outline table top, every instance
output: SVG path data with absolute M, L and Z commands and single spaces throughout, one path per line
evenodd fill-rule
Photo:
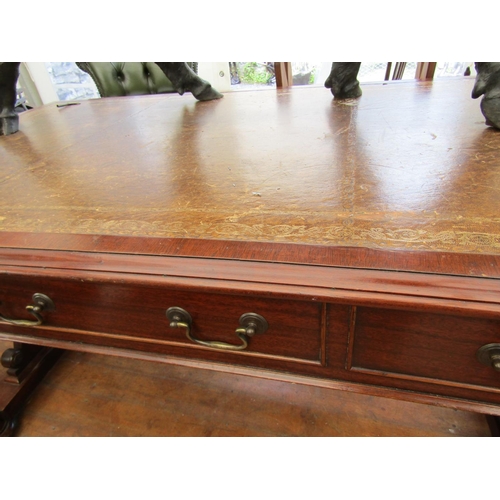
M 481 260 L 481 270 L 468 268 L 457 273 L 489 275 L 489 263 L 499 270 L 500 240 L 500 133 L 484 124 L 478 101 L 471 100 L 472 78 L 427 83 L 399 82 L 386 85 L 364 85 L 361 99 L 341 102 L 333 100 L 330 91 L 320 87 L 228 93 L 218 101 L 198 102 L 190 95 L 162 95 L 97 99 L 62 108 L 51 104 L 20 114 L 20 133 L 0 138 L 2 173 L 0 184 L 0 246 L 51 247 L 70 250 L 77 236 L 93 251 L 91 241 L 141 239 L 143 250 L 150 240 L 188 243 L 209 241 L 240 248 L 293 248 L 294 260 L 340 264 L 334 259 L 313 257 L 328 250 L 359 249 L 351 255 L 425 255 L 426 263 L 414 269 L 438 272 L 429 262 L 443 259 L 443 255 L 472 263 Z M 310 255 L 298 254 L 305 248 L 315 249 Z M 402 256 L 395 268 L 406 267 Z

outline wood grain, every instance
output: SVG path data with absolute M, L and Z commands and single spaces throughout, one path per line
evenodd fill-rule
M 330 388 L 500 415 L 500 385 L 488 368 L 475 365 L 474 353 L 484 343 L 496 341 L 500 308 L 500 238 L 498 210 L 500 135 L 484 125 L 478 104 L 469 98 L 472 80 L 462 79 L 451 82 L 367 86 L 360 101 L 334 102 L 327 90 L 316 88 L 229 94 L 218 102 L 200 103 L 176 95 L 94 100 L 66 108 L 47 106 L 22 114 L 21 132 L 0 140 L 4 174 L 0 184 L 0 311 L 6 317 L 21 318 L 34 292 L 48 294 L 57 305 L 40 326 L 30 327 L 1 323 L 0 338 L 81 351 L 168 362 L 182 368 L 209 368 L 239 377 L 253 374 L 263 380 L 273 378 L 323 389 Z M 170 328 L 164 311 L 175 305 L 192 313 L 196 334 L 207 340 L 233 341 L 239 315 L 249 311 L 264 315 L 271 325 L 268 334 L 253 339 L 246 353 L 225 353 L 190 344 L 183 331 Z
M 490 436 L 485 418 L 477 414 L 358 394 L 261 379 L 240 375 L 232 375 L 150 362 L 68 351 L 52 370 L 39 387 L 25 408 L 17 435 L 23 436 L 304 436 Z

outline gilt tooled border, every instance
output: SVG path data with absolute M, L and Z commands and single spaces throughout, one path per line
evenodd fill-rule
M 10 224 L 0 223 L 0 231 L 15 231 L 32 232 L 47 231 L 52 233 L 95 234 L 181 238 L 196 238 L 247 241 L 259 241 L 309 244 L 314 245 L 347 246 L 394 249 L 401 248 L 418 250 L 474 252 L 487 253 L 500 253 L 500 234 L 460 230 L 451 230 L 431 231 L 424 229 L 373 227 L 369 228 L 357 226 L 355 222 L 350 225 L 339 223 L 326 227 L 284 224 L 280 225 L 235 223 L 229 222 L 202 222 L 197 226 L 186 228 L 182 222 L 176 221 L 169 223 L 164 221 L 110 220 L 82 219 L 69 227 L 56 227 L 44 228 L 39 219 L 23 219 L 22 229 Z

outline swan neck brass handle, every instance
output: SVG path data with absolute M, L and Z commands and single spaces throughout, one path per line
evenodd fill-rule
M 189 313 L 183 309 L 178 307 L 171 307 L 165 312 L 170 322 L 170 327 L 175 328 L 186 328 L 186 336 L 190 341 L 209 348 L 230 351 L 242 351 L 248 347 L 249 338 L 257 334 L 264 333 L 268 328 L 268 323 L 263 317 L 255 313 L 246 313 L 241 316 L 239 320 L 240 327 L 235 330 L 235 333 L 242 343 L 236 345 L 214 340 L 208 341 L 194 337 L 192 333 L 192 319 Z
M 41 325 L 44 319 L 40 313 L 56 310 L 53 301 L 46 295 L 39 293 L 35 293 L 32 298 L 33 304 L 26 306 L 26 310 L 36 318 L 36 320 L 14 319 L 8 318 L 0 314 L 0 321 L 18 326 L 29 326 L 29 327 Z
M 477 352 L 476 357 L 481 363 L 491 367 L 497 371 L 500 371 L 500 343 L 493 343 L 482 346 Z

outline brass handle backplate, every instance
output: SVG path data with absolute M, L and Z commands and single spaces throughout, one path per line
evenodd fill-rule
M 476 356 L 479 361 L 484 364 L 493 368 L 497 371 L 500 371 L 500 343 L 493 343 L 482 346 L 477 352 Z
M 35 293 L 32 298 L 34 304 L 26 306 L 26 310 L 36 318 L 36 320 L 14 319 L 7 318 L 0 314 L 0 321 L 19 326 L 37 326 L 43 323 L 44 319 L 41 315 L 42 312 L 47 312 L 55 310 L 55 306 L 52 300 L 46 295 L 39 293 Z
M 268 328 L 268 323 L 263 317 L 255 313 L 245 313 L 239 319 L 239 323 L 240 327 L 235 330 L 236 335 L 243 343 L 235 345 L 219 341 L 205 341 L 194 337 L 191 331 L 192 323 L 192 319 L 189 313 L 183 309 L 178 307 L 171 307 L 165 312 L 170 322 L 170 327 L 181 328 L 185 328 L 187 338 L 191 341 L 209 348 L 232 351 L 240 351 L 246 349 L 248 346 L 249 337 L 253 337 L 254 335 L 264 333 Z

